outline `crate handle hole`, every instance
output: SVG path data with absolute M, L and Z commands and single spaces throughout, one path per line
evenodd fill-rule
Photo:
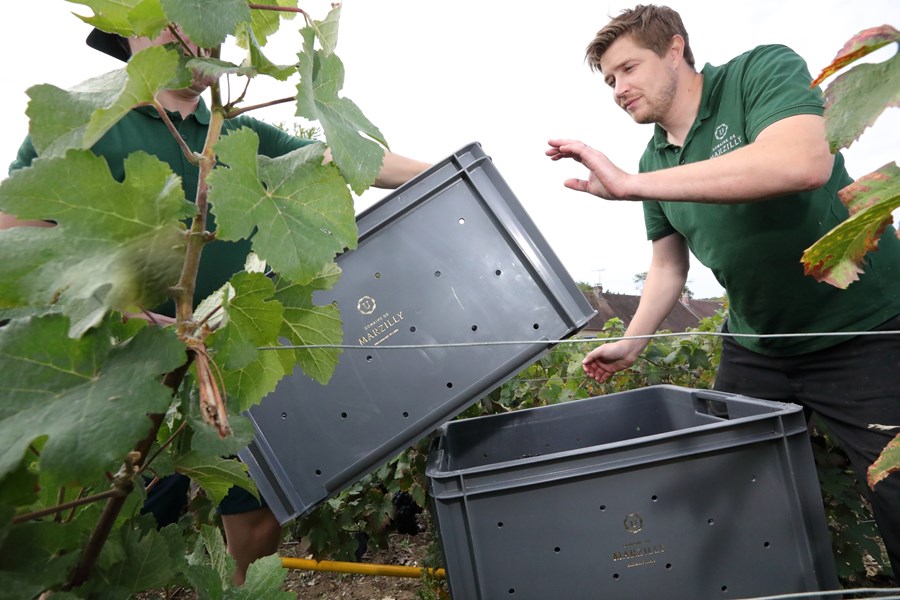
M 460 225 L 464 225 L 465 223 L 465 218 L 460 218 L 459 217 L 458 222 Z
M 697 413 L 717 418 L 726 419 L 730 419 L 727 403 L 720 399 L 698 394 L 694 399 L 695 409 Z

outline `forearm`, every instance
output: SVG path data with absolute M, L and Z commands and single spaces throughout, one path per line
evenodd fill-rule
M 34 220 L 20 220 L 13 216 L 5 213 L 0 213 L 0 231 L 16 227 L 50 227 L 54 226 L 54 223 L 46 221 Z
M 429 164 L 386 151 L 384 157 L 382 169 L 374 183 L 374 187 L 392 189 L 396 188 L 428 168 Z
M 813 115 L 802 115 L 774 124 L 762 132 L 754 142 L 719 157 L 654 172 L 631 175 L 625 185 L 624 196 L 637 200 L 686 201 L 694 202 L 729 203 L 759 201 L 786 194 L 815 189 L 825 184 L 830 177 L 834 158 L 828 150 L 821 118 Z
M 689 259 L 686 243 L 680 235 L 674 234 L 654 242 L 654 257 L 646 277 L 638 308 L 625 332 L 625 336 L 647 336 L 656 333 L 662 323 L 670 313 L 683 292 L 689 268 Z M 631 355 L 635 357 L 650 343 L 648 339 L 631 340 Z

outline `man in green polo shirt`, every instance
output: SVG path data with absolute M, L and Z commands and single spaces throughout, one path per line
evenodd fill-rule
M 166 162 L 181 179 L 186 199 L 195 199 L 199 175 L 198 167 L 190 164 L 154 107 L 141 107 L 133 110 L 113 126 L 92 149 L 94 153 L 105 158 L 114 177 L 120 181 L 124 179 L 124 160 L 131 152 L 144 151 Z M 280 541 L 281 526 L 270 510 L 241 488 L 234 486 L 219 507 L 226 535 L 228 552 L 236 559 L 237 567 L 233 582 L 242 585 L 248 565 L 255 559 L 274 553 Z M 193 84 L 185 88 L 160 91 L 157 98 L 185 142 L 195 153 L 203 150 L 211 114 L 200 94 L 212 83 L 195 76 Z M 219 241 L 204 248 L 196 283 L 195 301 L 202 300 L 217 290 L 234 274 L 243 269 L 250 247 L 249 239 L 236 242 Z M 162 479 L 149 493 L 142 511 L 152 513 L 160 526 L 176 521 L 186 504 L 189 478 L 176 474 Z M 305 145 L 318 142 L 294 137 L 273 126 L 246 116 L 240 116 L 225 122 L 222 133 L 245 127 L 251 128 L 259 137 L 259 153 L 272 158 L 286 154 Z M 173 42 L 175 37 L 167 29 L 155 39 L 137 38 L 126 39 L 94 29 L 87 39 L 87 44 L 125 62 L 144 47 Z M 381 172 L 375 182 L 375 187 L 396 188 L 429 166 L 425 163 L 386 152 Z M 10 167 L 10 172 L 30 165 L 37 155 L 30 139 L 26 139 Z M 19 221 L 13 216 L 0 213 L 0 230 L 18 226 L 53 226 L 43 221 Z M 174 304 L 170 302 L 154 310 L 153 320 L 163 323 L 173 322 Z M 207 227 L 213 231 L 215 223 L 210 213 Z
M 650 5 L 624 11 L 599 31 L 587 50 L 588 61 L 612 89 L 615 102 L 638 123 L 655 123 L 655 132 L 641 159 L 638 175 L 622 171 L 600 152 L 574 140 L 551 140 L 547 155 L 554 160 L 569 158 L 582 162 L 590 172 L 587 180 L 569 179 L 565 186 L 610 200 L 643 201 L 646 229 L 654 249 L 640 304 L 625 336 L 652 335 L 675 304 L 687 279 L 690 251 L 714 273 L 729 297 L 728 331 L 752 337 L 726 338 L 715 388 L 761 398 L 797 402 L 818 415 L 847 452 L 861 478 L 896 432 L 871 430 L 869 424 L 900 426 L 900 391 L 896 385 L 900 359 L 900 335 L 761 338 L 759 334 L 900 331 L 900 242 L 892 229 L 884 233 L 877 251 L 869 254 L 862 278 L 843 291 L 804 275 L 800 260 L 802 252 L 849 215 L 836 193 L 851 182 L 840 154 L 832 155 L 826 142 L 821 92 L 809 89 L 811 78 L 804 60 L 784 46 L 760 46 L 719 67 L 707 65 L 698 73 L 680 15 L 669 8 Z M 895 573 L 900 573 L 900 476 L 895 475 L 878 484 L 872 496 L 874 512 Z M 582 363 L 587 374 L 601 382 L 633 364 L 648 342 L 643 339 L 604 344 L 588 354 Z

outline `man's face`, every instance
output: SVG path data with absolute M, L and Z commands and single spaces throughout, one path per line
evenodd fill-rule
M 674 65 L 665 57 L 660 57 L 653 51 L 636 44 L 630 36 L 622 36 L 610 45 L 600 60 L 600 67 L 606 82 L 614 90 L 614 101 L 638 123 L 656 123 L 664 121 L 670 109 L 677 90 L 677 73 Z

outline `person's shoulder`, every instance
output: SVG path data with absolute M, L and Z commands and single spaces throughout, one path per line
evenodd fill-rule
M 767 61 L 783 59 L 796 59 L 803 60 L 792 48 L 782 44 L 766 44 L 764 45 L 759 45 L 733 58 L 729 63 L 731 65 L 741 65 L 754 64 L 761 61 Z

